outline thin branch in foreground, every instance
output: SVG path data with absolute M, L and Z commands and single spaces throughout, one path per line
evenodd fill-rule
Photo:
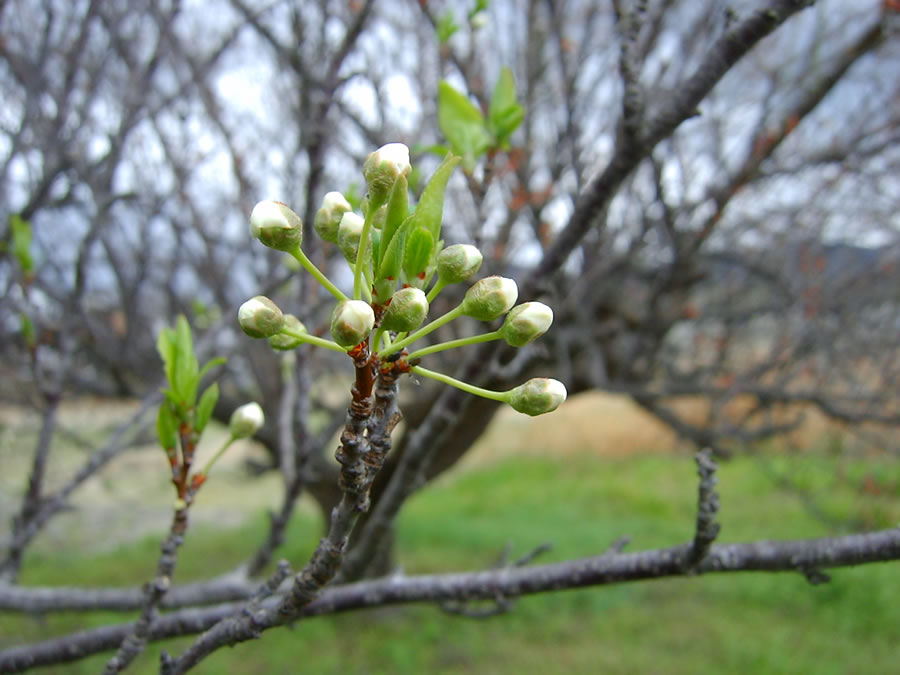
M 522 596 L 539 593 L 685 575 L 685 563 L 694 545 L 688 543 L 673 547 L 632 553 L 609 554 L 545 565 L 473 572 L 406 577 L 394 576 L 324 589 L 317 598 L 301 608 L 293 620 L 366 608 L 415 603 L 491 599 L 498 594 Z M 900 531 L 900 527 L 868 533 L 825 538 L 712 545 L 706 557 L 693 572 L 697 574 L 753 571 L 790 572 L 900 560 Z M 85 631 L 0 652 L 0 673 L 20 672 L 28 668 L 78 660 L 91 654 L 115 648 L 134 626 L 129 623 Z M 151 627 L 150 640 L 157 640 L 198 633 L 239 612 L 245 603 L 231 603 L 211 607 L 179 610 L 160 618 Z M 261 604 L 260 612 L 276 613 L 280 597 L 274 596 Z M 221 641 L 228 636 L 220 632 L 218 636 Z
M 107 663 L 104 671 L 105 675 L 113 675 L 123 670 L 142 652 L 148 641 L 152 625 L 158 614 L 159 603 L 170 587 L 177 560 L 177 551 L 183 542 L 188 523 L 188 507 L 186 506 L 175 511 L 169 534 L 162 544 L 155 577 L 146 587 L 146 594 L 140 617 L 134 625 L 133 631 L 123 639 L 116 653 Z

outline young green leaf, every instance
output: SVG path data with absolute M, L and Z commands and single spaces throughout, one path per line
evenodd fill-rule
M 426 228 L 432 234 L 432 242 L 437 241 L 440 237 L 443 207 L 447 183 L 453 170 L 459 163 L 461 158 L 454 155 L 448 155 L 442 162 L 429 181 L 415 210 L 415 221 L 418 225 Z
M 473 171 L 476 160 L 492 145 L 490 135 L 485 126 L 484 118 L 481 112 L 468 98 L 445 81 L 441 81 L 439 85 L 438 98 L 438 122 L 442 132 L 449 142 L 453 152 L 462 157 L 464 169 L 468 172 Z
M 379 270 L 384 256 L 392 239 L 404 221 L 409 215 L 409 209 L 408 186 L 406 177 L 401 175 L 393 185 L 392 192 L 388 203 L 379 251 L 375 258 Z
M 376 279 L 398 279 L 402 268 L 406 238 L 414 219 L 414 215 L 408 216 L 391 239 L 390 243 L 386 246 Z
M 489 107 L 488 126 L 498 145 L 505 145 L 512 134 L 521 123 L 524 118 L 524 108 L 517 102 L 514 78 L 512 72 L 508 67 L 504 67 L 496 84 Z
M 27 276 L 34 272 L 34 262 L 31 253 L 32 232 L 30 223 L 17 214 L 10 215 L 9 221 L 12 233 L 13 249 L 13 253 L 23 272 Z
M 435 27 L 436 34 L 441 45 L 446 44 L 452 35 L 458 31 L 459 27 L 455 22 L 454 17 L 452 12 L 448 10 L 438 20 Z
M 163 401 L 160 405 L 157 420 L 157 433 L 160 444 L 164 450 L 173 450 L 176 446 L 177 441 L 178 421 L 172 408 L 167 401 Z
M 192 407 L 195 401 L 197 387 L 199 383 L 199 368 L 194 354 L 190 327 L 185 317 L 181 314 L 176 321 L 175 336 L 175 367 L 173 387 L 174 391 L 188 407 Z
M 407 235 L 403 263 L 403 269 L 407 282 L 414 286 L 424 280 L 425 272 L 431 260 L 435 240 L 427 228 L 421 226 L 417 226 Z
M 176 358 L 175 339 L 175 335 L 173 330 L 169 328 L 163 328 L 158 335 L 156 344 L 157 350 L 163 361 L 166 378 L 170 386 L 173 386 L 175 364 Z
M 198 379 L 202 379 L 208 372 L 212 368 L 216 366 L 225 364 L 227 361 L 227 359 L 223 357 L 215 357 L 205 363 L 199 371 L 198 375 Z
M 194 428 L 197 434 L 202 433 L 210 418 L 219 396 L 219 389 L 217 383 L 212 383 L 202 394 L 195 410 L 194 423 Z
M 25 343 L 28 348 L 31 349 L 35 348 L 37 343 L 36 334 L 34 324 L 30 318 L 24 312 L 20 316 L 20 330 Z

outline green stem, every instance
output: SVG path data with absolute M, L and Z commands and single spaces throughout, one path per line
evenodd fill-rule
M 224 453 L 236 439 L 235 437 L 231 437 L 216 453 L 206 464 L 200 473 L 205 476 L 209 475 L 211 469 L 215 463 Z
M 295 332 L 288 329 L 282 329 L 279 333 L 302 341 L 300 342 L 311 344 L 342 353 L 346 353 L 347 350 L 334 342 L 305 332 L 303 333 Z
M 409 360 L 416 358 L 420 358 L 427 355 L 446 350 L 498 339 L 502 337 L 500 331 L 498 330 L 483 334 L 462 338 L 435 344 L 415 351 L 409 354 L 406 358 Z
M 466 383 L 450 376 L 423 368 L 420 366 L 414 366 L 410 370 L 417 374 L 455 387 L 469 393 L 493 400 L 502 402 L 506 402 L 508 397 L 508 392 L 500 392 L 489 390 Z
M 375 331 L 372 341 L 371 340 L 372 349 L 377 352 L 381 347 L 382 340 L 385 333 L 385 329 L 383 327 L 379 326 Z
M 377 208 L 373 208 L 371 204 L 367 211 L 359 243 L 356 262 L 354 269 L 354 275 L 353 298 L 357 300 L 361 299 L 361 286 L 362 270 L 371 230 Z
M 439 278 L 435 284 L 426 296 L 426 298 L 429 304 L 433 301 L 436 296 L 441 292 L 446 285 Z
M 378 352 L 378 356 L 382 358 L 403 348 L 437 329 L 461 315 L 463 310 L 462 303 L 443 315 L 402 339 L 399 339 L 386 348 Z
M 346 295 L 341 291 L 312 263 L 299 246 L 289 252 L 310 274 L 338 300 L 342 301 L 348 299 Z

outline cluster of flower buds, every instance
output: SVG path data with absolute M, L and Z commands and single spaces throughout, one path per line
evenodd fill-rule
M 392 142 L 369 155 L 362 168 L 368 191 L 358 214 L 340 192 L 328 192 L 314 218 L 314 229 L 320 238 L 337 246 L 353 272 L 353 291 L 347 294 L 332 283 L 303 253 L 302 220 L 288 206 L 276 201 L 262 201 L 251 211 L 250 232 L 263 244 L 291 255 L 337 300 L 330 321 L 331 340 L 311 335 L 297 317 L 282 312 L 273 301 L 260 295 L 247 301 L 239 310 L 239 324 L 246 334 L 255 338 L 267 338 L 274 349 L 289 350 L 308 343 L 343 352 L 364 348 L 378 362 L 402 362 L 411 371 L 508 404 L 524 414 L 535 415 L 553 411 L 566 399 L 566 388 L 557 380 L 537 378 L 506 392 L 491 392 L 420 367 L 420 359 L 428 354 L 500 338 L 513 347 L 524 347 L 545 333 L 553 321 L 552 309 L 538 301 L 516 305 L 518 290 L 515 280 L 493 275 L 474 282 L 456 307 L 428 322 L 429 305 L 446 286 L 470 281 L 481 267 L 482 254 L 476 247 L 462 243 L 445 247 L 440 238 L 444 198 L 448 181 L 460 158 L 448 155 L 427 183 L 416 206 L 410 207 L 407 178 L 411 169 L 407 146 Z M 413 343 L 462 315 L 487 323 L 506 316 L 501 328 L 466 338 L 415 349 Z

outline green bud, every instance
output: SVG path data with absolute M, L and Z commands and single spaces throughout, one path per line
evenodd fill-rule
M 304 343 L 299 338 L 281 332 L 268 338 L 270 346 L 274 349 L 282 351 L 294 349 Z M 301 323 L 297 317 L 291 314 L 285 314 L 282 330 L 288 330 L 292 333 L 297 334 L 307 333 L 306 327 Z
M 400 332 L 407 332 L 415 330 L 423 323 L 428 312 L 429 306 L 425 293 L 418 288 L 408 287 L 396 291 L 393 295 L 382 319 L 381 325 L 385 330 Z
M 491 321 L 505 314 L 515 303 L 518 296 L 518 289 L 514 280 L 498 276 L 490 276 L 476 282 L 467 292 L 462 303 L 462 313 L 482 321 Z
M 531 416 L 535 416 L 554 411 L 562 403 L 566 400 L 567 394 L 565 386 L 558 380 L 547 378 L 534 378 L 508 392 L 507 403 L 517 411 Z
M 368 188 L 368 197 L 370 205 L 379 207 L 387 202 L 394 183 L 400 175 L 407 176 L 410 170 L 409 150 L 406 145 L 399 143 L 391 143 L 370 154 L 364 163 L 363 172 Z
M 250 221 L 250 229 L 252 236 L 268 247 L 282 251 L 289 252 L 300 246 L 302 242 L 302 222 L 299 216 L 283 203 L 274 201 L 262 201 L 257 204 L 251 212 Z
M 336 243 L 338 239 L 338 230 L 343 215 L 352 210 L 351 205 L 340 192 L 329 192 L 324 196 L 321 207 L 317 212 L 314 219 L 314 229 L 323 240 L 332 243 Z
M 438 278 L 443 285 L 458 283 L 469 279 L 479 270 L 483 260 L 481 252 L 474 246 L 467 244 L 456 244 L 443 249 L 437 257 L 437 268 Z
M 248 438 L 258 431 L 264 425 L 264 413 L 260 406 L 255 401 L 241 406 L 234 411 L 230 418 L 229 429 L 232 437 L 236 439 Z
M 243 331 L 252 338 L 267 338 L 280 332 L 285 323 L 284 315 L 278 306 L 271 300 L 264 296 L 255 296 L 241 305 L 238 314 L 239 323 Z
M 340 249 L 346 260 L 351 264 L 355 264 L 357 260 L 357 256 L 365 220 L 360 216 L 352 212 L 348 212 L 343 215 L 339 225 L 337 242 Z
M 545 333 L 553 322 L 553 313 L 551 307 L 539 302 L 528 302 L 513 308 L 509 313 L 500 329 L 501 335 L 508 344 L 514 347 L 521 347 L 533 341 Z
M 337 344 L 346 348 L 353 347 L 367 338 L 373 329 L 375 321 L 374 313 L 370 305 L 363 301 L 357 300 L 346 300 L 339 303 L 333 310 L 330 329 L 332 337 Z

